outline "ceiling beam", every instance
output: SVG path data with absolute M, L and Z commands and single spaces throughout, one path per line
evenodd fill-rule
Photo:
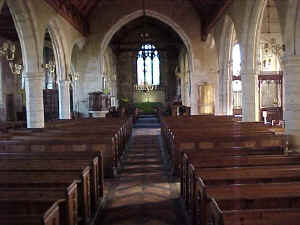
M 219 19 L 223 16 L 225 11 L 229 6 L 232 2 L 232 0 L 224 0 L 224 3 L 221 8 L 220 7 L 210 21 L 206 21 L 206 23 L 201 23 L 203 24 L 202 29 L 202 35 L 201 37 L 202 41 L 206 41 L 208 35 L 211 30 L 217 23 Z
M 83 15 L 80 11 L 76 6 L 72 4 L 70 0 L 45 0 L 48 4 L 56 10 L 57 10 L 59 14 L 63 17 L 70 23 L 81 33 L 85 36 L 89 33 L 89 26 Z

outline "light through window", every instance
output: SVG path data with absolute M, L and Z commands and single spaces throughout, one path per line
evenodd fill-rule
M 241 73 L 241 59 L 240 46 L 239 44 L 235 44 L 232 49 L 232 95 L 234 114 L 240 114 L 242 112 L 237 112 L 235 113 L 235 109 L 241 109 L 242 105 L 242 85 L 240 73 Z
M 232 68 L 233 76 L 240 76 L 241 66 L 241 59 L 240 48 L 239 44 L 235 44 L 237 45 L 234 45 L 232 52 L 232 61 L 233 63 Z
M 150 44 L 143 44 L 141 48 L 137 55 L 137 79 L 138 85 L 146 85 L 144 84 L 153 85 L 159 85 L 160 83 L 160 68 L 159 70 L 160 63 L 159 58 L 159 54 L 157 50 L 154 45 Z

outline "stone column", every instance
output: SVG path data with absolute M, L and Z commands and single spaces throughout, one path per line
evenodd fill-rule
M 62 119 L 71 119 L 70 104 L 70 81 L 66 80 L 60 80 L 59 83 L 59 118 Z
M 219 100 L 218 104 L 219 104 L 218 110 L 217 112 L 217 108 L 215 113 L 221 115 L 232 115 L 232 94 L 231 96 L 232 90 L 232 84 L 231 86 L 232 81 L 231 77 L 228 76 L 229 73 L 228 68 L 229 67 L 225 66 L 220 69 L 219 80 Z
M 252 71 L 251 72 L 247 71 L 249 72 L 243 72 L 241 73 L 242 85 L 242 107 L 243 121 L 257 121 L 258 119 L 258 90 L 258 77 L 257 73 Z
M 300 56 L 289 56 L 283 58 L 284 68 L 285 73 L 284 74 L 284 119 L 286 123 L 286 133 L 290 135 L 290 144 L 295 147 L 300 147 L 300 89 Z
M 36 73 L 25 73 L 24 76 L 25 80 L 26 102 L 27 123 L 27 127 L 30 128 L 43 128 L 44 126 L 44 114 L 43 93 L 44 72 L 38 72 Z

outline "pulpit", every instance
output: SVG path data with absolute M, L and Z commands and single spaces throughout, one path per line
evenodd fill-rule
M 89 96 L 88 100 L 89 106 L 89 115 L 92 117 L 105 117 L 106 113 L 108 113 L 110 106 L 110 98 L 102 93 L 103 92 L 93 92 L 88 94 Z

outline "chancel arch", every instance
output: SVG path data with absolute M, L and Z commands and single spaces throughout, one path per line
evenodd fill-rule
M 165 107 L 174 100 L 182 101 L 182 97 L 180 88 L 179 81 L 176 77 L 176 68 L 178 68 L 180 51 L 185 48 L 186 53 L 184 57 L 186 65 L 185 71 L 190 71 L 190 55 L 184 42 L 176 31 L 172 27 L 158 19 L 147 14 L 133 20 L 122 26 L 120 30 L 116 32 L 109 43 L 108 48 L 112 49 L 113 56 L 116 60 L 116 68 L 118 96 L 121 105 L 126 104 L 154 103 L 161 104 Z M 101 73 L 105 78 L 108 70 L 106 60 L 106 52 L 104 52 Z M 187 75 L 184 79 L 190 79 Z
M 165 15 L 161 14 L 158 12 L 152 10 L 146 9 L 145 12 L 146 16 L 157 20 L 167 25 L 175 31 L 181 39 L 186 47 L 188 55 L 188 61 L 189 71 L 192 72 L 194 71 L 194 55 L 192 43 L 190 39 L 183 29 L 174 21 Z M 106 33 L 101 43 L 100 48 L 99 60 L 100 62 L 100 74 L 103 74 L 103 68 L 105 68 L 104 64 L 105 62 L 104 57 L 105 51 L 110 42 L 115 34 L 124 26 L 134 20 L 143 16 L 143 10 L 137 10 L 119 19 Z

